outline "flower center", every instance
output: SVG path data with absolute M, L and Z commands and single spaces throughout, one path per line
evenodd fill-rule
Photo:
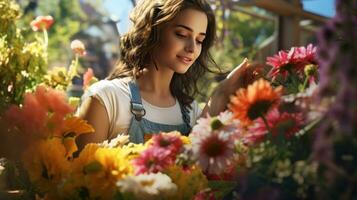
M 203 146 L 205 154 L 209 156 L 210 157 L 216 157 L 221 155 L 225 152 L 226 146 L 225 142 L 217 138 L 213 139 L 210 139 L 206 140 L 204 145 Z
M 263 100 L 259 101 L 255 102 L 257 103 L 252 104 L 250 108 L 248 110 L 247 114 L 250 120 L 254 120 L 258 118 L 259 117 L 263 116 L 269 109 L 272 104 L 272 101 L 266 100 Z
M 293 64 L 289 63 L 287 64 L 286 64 L 280 67 L 280 71 L 288 71 L 288 72 L 292 70 L 294 66 Z
M 162 138 L 159 142 L 160 147 L 166 147 L 170 145 L 171 144 L 169 140 L 163 138 L 163 140 Z

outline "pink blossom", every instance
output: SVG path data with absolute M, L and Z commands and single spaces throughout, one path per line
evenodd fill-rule
M 275 55 L 272 57 L 268 57 L 267 60 L 267 64 L 272 66 L 273 67 L 270 73 L 270 76 L 275 77 L 279 74 L 282 74 L 284 78 L 285 77 L 288 75 L 288 71 L 283 67 L 285 67 L 290 63 L 291 57 L 290 57 L 288 52 L 284 51 L 279 51 L 277 55 Z
M 196 194 L 193 198 L 193 200 L 215 200 L 215 197 L 213 192 L 211 191 L 200 191 L 200 192 Z
M 153 147 L 149 147 L 149 148 L 145 150 L 141 153 L 139 157 L 135 158 L 133 161 L 133 165 L 135 166 L 136 170 L 136 174 L 151 173 L 155 173 L 163 171 L 165 169 L 172 164 L 173 164 L 173 160 L 172 159 L 168 159 L 170 156 L 170 151 L 162 148 Z
M 293 62 L 296 63 L 303 63 L 307 64 L 312 63 L 316 63 L 315 57 L 316 53 L 316 47 L 315 47 L 311 44 L 310 44 L 305 48 L 304 46 L 300 47 L 293 48 L 289 51 L 293 51 L 294 52 L 292 58 Z
M 161 134 L 154 135 L 152 138 L 152 146 L 156 148 L 162 148 L 167 150 L 171 153 L 170 154 L 171 159 L 175 160 L 177 154 L 181 149 L 183 147 L 183 143 L 178 134 L 172 133 L 159 133 Z
M 78 55 L 81 56 L 82 56 L 86 55 L 86 51 L 85 46 L 80 40 L 74 40 L 70 43 L 72 44 L 70 45 L 73 52 Z
M 298 132 L 303 124 L 303 117 L 302 113 L 286 113 L 288 112 L 280 113 L 278 109 L 274 109 L 267 114 L 266 118 L 269 126 L 272 132 L 272 136 L 274 137 L 280 134 L 284 134 L 285 138 L 289 138 Z M 244 140 L 248 143 L 253 144 L 261 141 L 264 139 L 268 132 L 267 128 L 263 120 L 260 118 L 255 120 L 254 124 L 249 128 L 249 134 L 245 135 Z
M 94 73 L 92 68 L 88 68 L 84 75 L 83 76 L 83 88 L 86 89 L 90 86 L 90 83 L 93 77 L 94 77 Z
M 311 44 L 310 43 L 307 47 L 301 46 L 303 47 L 294 47 L 292 48 L 288 51 L 279 51 L 278 54 L 277 54 L 272 57 L 268 57 L 267 60 L 267 64 L 272 66 L 273 67 L 270 72 L 270 76 L 274 78 L 278 75 L 282 75 L 285 79 L 289 72 L 295 73 L 293 72 L 300 73 L 304 73 L 304 69 L 305 65 L 310 64 L 316 64 L 315 57 L 316 51 L 316 47 L 315 47 Z
M 193 155 L 198 158 L 198 162 L 202 169 L 210 174 L 219 174 L 224 173 L 226 169 L 232 162 L 234 154 L 234 140 L 231 139 L 230 134 L 223 132 L 214 131 L 214 132 L 208 134 L 198 135 L 192 136 Z

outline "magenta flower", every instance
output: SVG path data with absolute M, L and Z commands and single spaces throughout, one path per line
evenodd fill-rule
M 278 74 L 282 74 L 284 78 L 285 77 L 288 75 L 287 65 L 290 63 L 291 57 L 290 57 L 288 52 L 284 51 L 279 51 L 278 54 L 277 54 L 272 57 L 268 57 L 267 60 L 267 64 L 272 66 L 273 67 L 270 73 L 271 78 L 272 77 L 276 77 Z
M 169 153 L 172 160 L 175 160 L 176 158 L 177 153 L 180 151 L 183 146 L 183 143 L 178 134 L 172 133 L 159 133 L 161 134 L 154 135 L 152 138 L 152 147 L 155 148 L 162 148 L 169 151 L 171 153 Z
M 311 44 L 309 44 L 306 48 L 302 46 L 303 47 L 299 47 L 293 48 L 289 51 L 293 52 L 292 55 L 292 61 L 295 63 L 301 63 L 308 64 L 312 63 L 312 64 L 316 63 L 315 54 L 316 56 L 316 47 Z
M 173 164 L 173 160 L 172 159 L 168 159 L 170 156 L 170 151 L 162 148 L 153 147 L 149 147 L 149 148 L 145 150 L 141 153 L 139 157 L 135 158 L 133 161 L 133 165 L 135 166 L 136 170 L 136 174 L 153 173 L 161 172 L 162 171 L 172 164 Z
M 316 51 L 316 47 L 311 44 L 310 44 L 306 47 L 294 47 L 292 48 L 288 51 L 279 51 L 278 54 L 277 54 L 272 57 L 268 57 L 267 60 L 267 64 L 272 66 L 273 67 L 270 72 L 270 76 L 274 78 L 276 78 L 276 76 L 280 74 L 281 75 L 285 78 L 290 74 L 288 73 L 296 73 L 300 74 L 304 73 L 304 69 L 305 65 L 310 64 L 316 64 L 316 58 L 315 60 Z
M 272 111 L 267 114 L 266 118 L 271 131 L 272 131 L 272 136 L 274 137 L 280 134 L 284 134 L 285 138 L 290 138 L 296 134 L 299 131 L 303 124 L 303 117 L 302 113 L 289 113 L 285 112 L 281 113 L 277 109 L 273 109 Z M 267 134 L 268 130 L 263 120 L 260 118 L 255 120 L 254 124 L 249 128 L 249 134 L 243 137 L 246 143 L 250 144 L 254 144 L 263 140 Z

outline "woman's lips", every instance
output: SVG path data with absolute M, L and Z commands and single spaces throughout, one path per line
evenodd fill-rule
M 192 59 L 188 57 L 184 56 L 177 56 L 178 59 L 185 64 L 191 64 L 192 63 Z

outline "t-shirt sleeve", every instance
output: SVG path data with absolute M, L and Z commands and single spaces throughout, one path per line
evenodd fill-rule
M 116 109 L 118 108 L 115 104 L 115 96 L 114 92 L 115 90 L 114 88 L 109 81 L 105 80 L 103 80 L 96 83 L 95 83 L 89 87 L 82 97 L 81 100 L 83 102 L 90 97 L 94 97 L 95 98 L 105 107 L 108 117 L 110 125 L 110 130 L 112 130 L 113 121 L 115 120 L 115 113 L 118 113 Z
M 190 122 L 191 126 L 193 126 L 197 123 L 196 122 L 199 118 L 202 112 L 202 109 L 200 108 L 198 103 L 196 103 L 198 102 L 194 100 L 192 103 L 192 109 L 190 115 Z

